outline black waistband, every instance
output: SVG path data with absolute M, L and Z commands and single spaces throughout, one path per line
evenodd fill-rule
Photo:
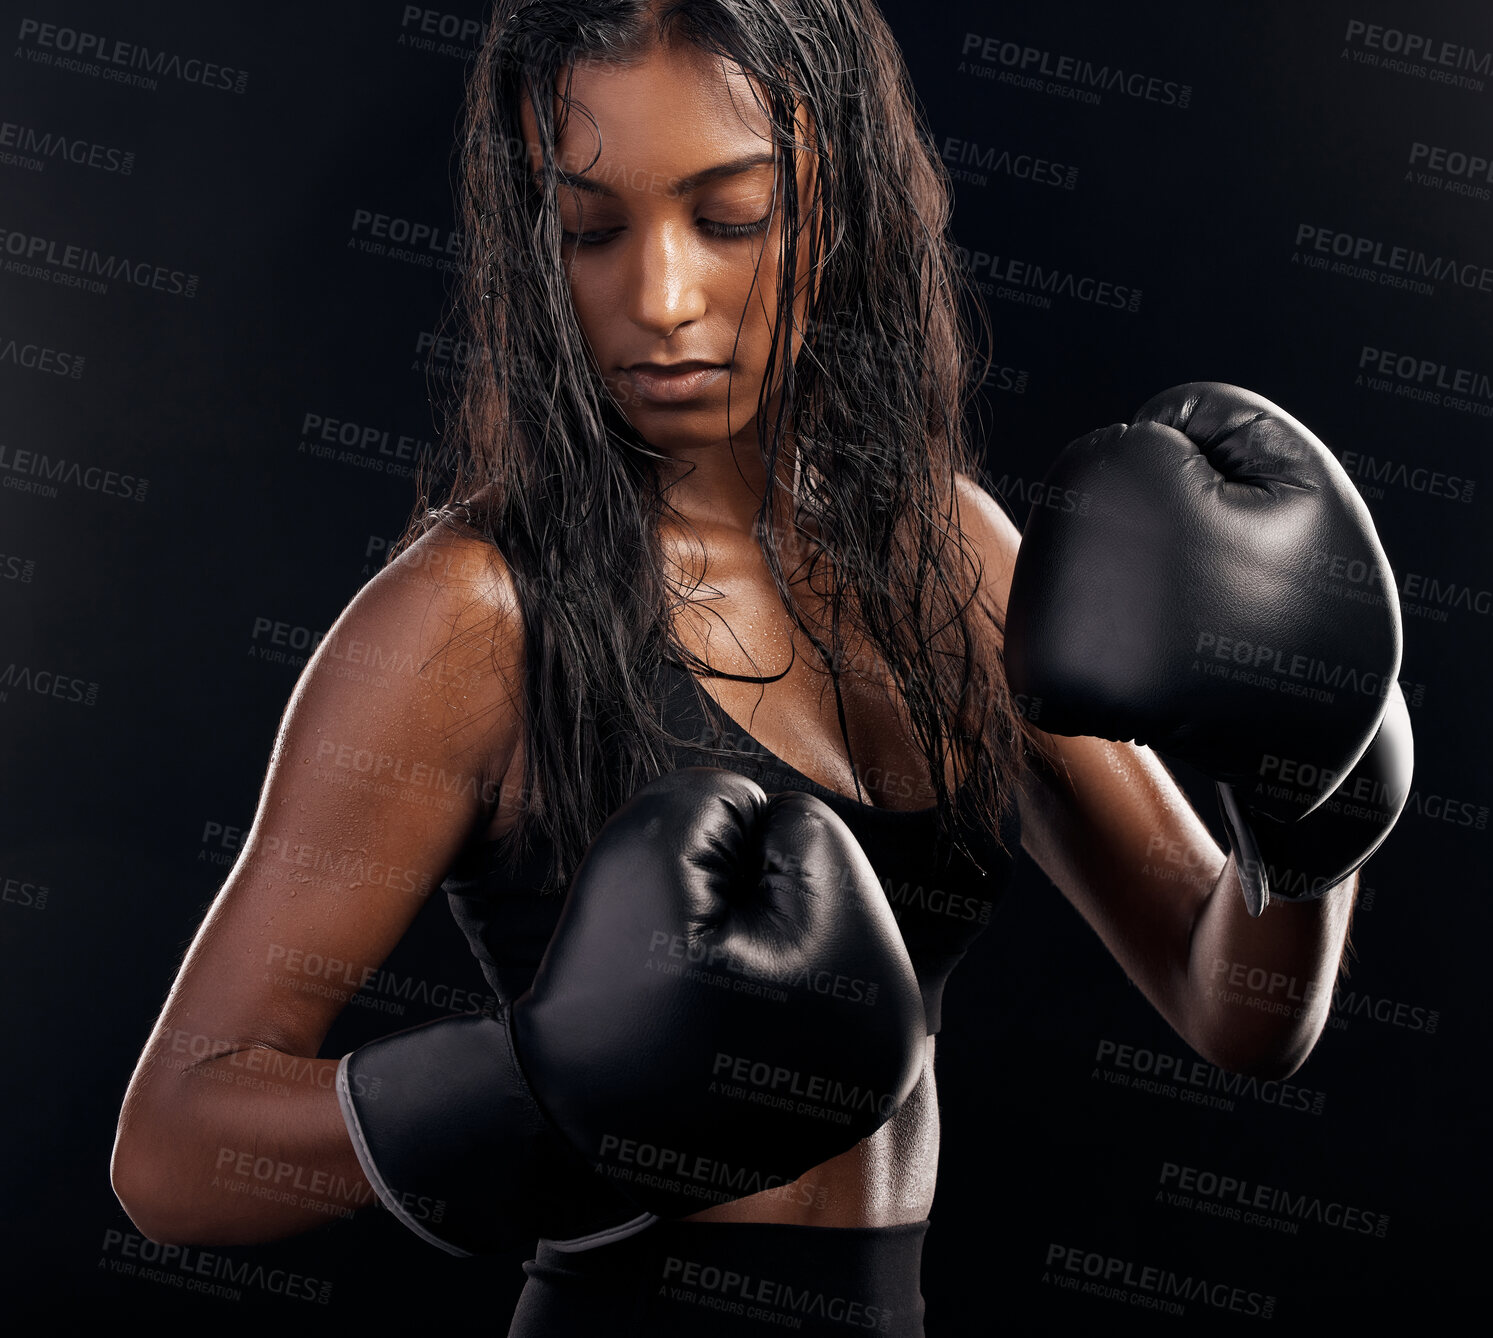
M 882 1228 L 833 1228 L 756 1223 L 665 1221 L 644 1232 L 599 1249 L 577 1253 L 561 1252 L 541 1241 L 535 1259 L 523 1265 L 529 1280 L 516 1311 L 509 1338 L 602 1333 L 637 1336 L 798 1334 L 840 1336 L 860 1332 L 896 1338 L 922 1338 L 924 1306 L 920 1290 L 921 1257 L 928 1221 Z

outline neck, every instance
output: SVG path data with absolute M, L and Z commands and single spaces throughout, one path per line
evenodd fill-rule
M 754 534 L 755 521 L 770 485 L 754 426 L 728 439 L 697 446 L 660 448 L 659 476 L 669 506 L 681 520 L 700 527 L 722 528 L 745 534 Z M 777 460 L 776 480 L 780 507 L 790 499 L 794 481 L 794 446 L 791 431 L 785 437 Z

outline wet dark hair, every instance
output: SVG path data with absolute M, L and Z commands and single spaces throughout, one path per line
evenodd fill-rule
M 956 840 L 959 822 L 998 833 L 1001 813 L 1013 801 L 1028 733 L 1013 708 L 992 631 L 1001 626 L 958 526 L 953 476 L 985 477 L 965 435 L 971 393 L 986 373 L 959 305 L 964 282 L 948 232 L 949 178 L 921 128 L 902 54 L 873 0 L 498 0 L 468 80 L 458 205 L 467 253 L 450 320 L 475 354 L 446 426 L 450 467 L 440 489 L 422 478 L 420 504 L 391 558 L 436 524 L 485 538 L 498 548 L 515 585 L 526 639 L 523 805 L 512 840 L 521 850 L 536 820 L 555 845 L 554 887 L 565 884 L 602 823 L 637 787 L 669 768 L 673 740 L 659 720 L 664 658 L 692 661 L 673 633 L 675 611 L 687 596 L 665 580 L 659 521 L 677 518 L 661 489 L 654 452 L 611 401 L 575 316 L 562 261 L 554 146 L 574 105 L 556 75 L 580 59 L 628 65 L 660 41 L 690 42 L 751 74 L 781 162 L 778 311 L 756 425 L 769 479 L 776 479 L 784 432 L 791 429 L 801 473 L 796 490 L 770 486 L 758 516 L 758 538 L 784 603 L 829 667 L 849 751 L 838 676 L 850 664 L 846 642 L 869 647 L 905 704 L 913 738 L 927 758 L 940 815 L 940 840 Z M 827 598 L 828 631 L 807 626 L 788 597 L 788 574 L 768 536 L 785 530 L 784 508 L 814 536 L 793 568 Z M 801 244 L 815 277 L 796 359 L 784 358 Z M 816 156 L 814 197 L 801 202 L 792 163 L 796 147 Z M 531 169 L 519 108 L 532 107 L 544 164 L 537 180 Z M 807 110 L 810 142 L 799 144 L 795 113 Z M 951 752 L 958 793 L 944 779 Z M 821 227 L 798 230 L 818 210 Z

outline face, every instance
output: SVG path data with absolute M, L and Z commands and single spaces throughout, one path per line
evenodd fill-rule
M 691 450 L 728 440 L 756 443 L 755 414 L 773 333 L 783 212 L 773 159 L 770 120 L 757 106 L 746 75 L 687 44 L 677 44 L 622 68 L 577 63 L 571 84 L 572 112 L 557 148 L 563 253 L 574 309 L 608 390 L 642 437 L 663 451 Z M 807 304 L 807 238 L 801 237 L 795 307 L 800 323 Z M 800 153 L 795 167 L 802 213 L 814 180 L 808 156 Z M 540 160 L 533 116 L 524 106 L 531 165 L 537 172 Z M 798 351 L 796 338 L 776 355 L 777 370 Z

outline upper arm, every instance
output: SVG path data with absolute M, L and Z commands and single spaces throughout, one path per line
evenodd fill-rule
M 155 1045 L 186 1035 L 190 1055 L 255 1044 L 312 1057 L 355 985 L 383 961 L 462 848 L 484 827 L 522 726 L 521 625 L 506 568 L 491 545 L 433 529 L 370 581 L 343 611 L 302 672 L 282 717 L 255 816 L 242 850 L 190 948 L 163 1012 Z M 310 952 L 344 963 L 327 995 L 294 988 L 296 969 Z
M 1035 727 L 1041 704 L 1035 704 L 1027 717 L 1040 752 L 1032 757 L 1019 798 L 1023 847 L 1101 938 L 1128 975 L 1179 1033 L 1190 1031 L 1184 993 L 1193 931 L 1200 910 L 1224 866 L 1225 857 L 1164 766 L 1149 748 L 1093 738 L 1052 736 Z M 1004 613 L 1020 541 L 1019 530 L 994 499 L 974 482 L 960 477 L 959 492 L 961 529 L 983 562 L 992 598 Z

